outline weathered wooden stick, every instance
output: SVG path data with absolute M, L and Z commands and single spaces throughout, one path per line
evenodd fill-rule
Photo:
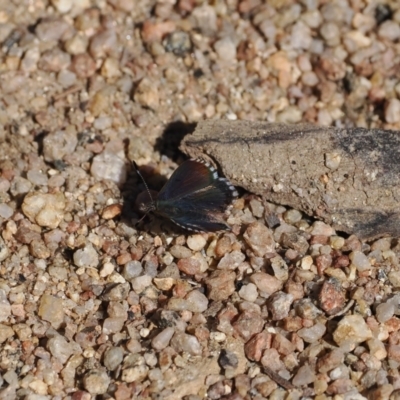
M 337 230 L 355 234 L 364 239 L 370 239 L 382 236 L 400 237 L 400 132 L 357 128 L 342 129 L 309 125 L 288 125 L 259 122 L 243 121 L 212 120 L 199 122 L 194 133 L 185 137 L 180 148 L 192 157 L 208 157 L 219 165 L 224 175 L 234 184 L 259 195 L 276 204 L 287 205 L 330 223 Z

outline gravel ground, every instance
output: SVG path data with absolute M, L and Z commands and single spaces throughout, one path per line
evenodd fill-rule
M 400 5 L 399 1 L 296 0 L 216 0 L 210 5 L 200 0 L 1 0 L 0 11 L 0 172 L 0 399 L 188 399 L 260 400 L 265 399 L 400 399 L 400 266 L 400 243 L 391 237 L 364 244 L 355 236 L 346 237 L 319 221 L 245 193 L 235 201 L 227 219 L 233 231 L 216 234 L 187 234 L 154 217 L 136 227 L 135 197 L 144 189 L 128 162 L 135 159 L 152 187 L 157 189 L 183 158 L 176 148 L 181 138 L 199 119 L 245 119 L 294 123 L 302 121 L 324 125 L 378 127 L 400 129 Z

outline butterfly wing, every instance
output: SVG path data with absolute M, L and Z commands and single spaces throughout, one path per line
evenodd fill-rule
M 156 203 L 157 212 L 162 215 L 166 216 L 177 224 L 185 228 L 198 231 L 214 231 L 228 228 L 222 219 L 222 216 L 226 208 L 237 196 L 237 192 L 230 182 L 224 178 L 219 177 L 215 169 L 207 163 L 201 160 L 188 160 L 179 166 L 177 170 L 173 173 L 170 179 L 159 193 Z

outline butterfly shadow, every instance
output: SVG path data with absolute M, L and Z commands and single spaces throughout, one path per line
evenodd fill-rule
M 174 161 L 179 163 L 188 158 L 179 148 L 181 142 L 186 135 L 193 133 L 197 125 L 196 123 L 187 123 L 180 121 L 174 121 L 167 125 L 161 137 L 157 138 L 154 148 L 154 150 L 158 152 L 162 155 L 166 156 Z

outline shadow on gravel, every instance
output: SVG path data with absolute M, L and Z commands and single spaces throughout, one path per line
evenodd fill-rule
M 193 133 L 196 127 L 197 123 L 185 123 L 181 121 L 176 121 L 167 125 L 166 129 L 161 137 L 157 139 L 154 150 L 159 152 L 162 155 L 164 155 L 176 162 L 180 162 L 188 158 L 184 153 L 179 150 L 180 143 L 186 135 Z

